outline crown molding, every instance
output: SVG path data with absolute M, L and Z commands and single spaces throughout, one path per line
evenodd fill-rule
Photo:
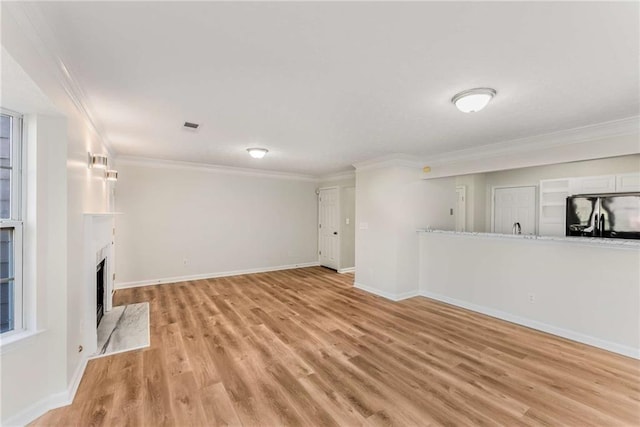
M 422 168 L 423 162 L 422 160 L 416 157 L 399 153 L 394 153 L 396 154 L 387 155 L 368 160 L 357 162 L 353 164 L 357 172 L 375 169 L 395 167 L 415 168 L 419 169 Z
M 640 135 L 640 115 L 627 118 L 599 123 L 582 127 L 563 130 L 555 132 L 501 142 L 468 149 L 449 152 L 424 158 L 423 163 L 433 166 L 438 166 L 453 163 L 491 158 L 552 148 L 575 145 L 600 139 L 622 136 Z M 640 152 L 640 142 L 637 150 Z
M 331 174 L 319 176 L 318 181 L 324 182 L 344 180 L 348 179 L 352 179 L 355 178 L 355 171 L 350 171 L 342 172 Z
M 115 159 L 117 166 L 121 165 L 140 166 L 142 167 L 193 170 L 216 173 L 221 173 L 269 178 L 287 179 L 314 182 L 318 182 L 317 176 L 275 171 L 260 169 L 244 168 L 229 166 L 202 163 L 179 161 L 158 159 L 142 157 L 128 156 L 120 156 Z
M 101 142 L 111 157 L 115 155 L 112 145 L 105 135 L 103 130 L 93 116 L 85 93 L 71 69 L 65 64 L 59 47 L 49 25 L 33 2 L 9 2 L 3 4 L 2 9 L 11 15 L 22 30 L 25 36 L 32 44 L 40 56 L 52 71 L 56 80 L 61 86 L 69 99 L 82 116 Z

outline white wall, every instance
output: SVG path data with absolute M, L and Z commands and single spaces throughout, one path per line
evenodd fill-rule
M 135 162 L 120 160 L 116 193 L 117 211 L 124 213 L 116 218 L 116 287 L 120 287 L 162 281 L 173 281 L 195 276 L 211 276 L 233 272 L 309 264 L 317 262 L 317 202 L 315 181 L 252 174 L 224 172 L 214 168 L 192 167 L 170 163 Z
M 26 219 L 25 242 L 26 265 L 25 284 L 33 293 L 25 296 L 31 331 L 41 332 L 2 349 L 1 381 L 2 385 L 1 418 L 3 425 L 26 423 L 52 407 L 66 404 L 75 391 L 87 354 L 77 352 L 80 345 L 86 345 L 87 338 L 83 334 L 85 294 L 87 290 L 82 278 L 83 260 L 83 211 L 103 211 L 106 206 L 107 187 L 102 176 L 87 169 L 87 152 L 107 153 L 106 149 L 76 100 L 70 98 L 70 88 L 55 54 L 44 48 L 33 24 L 23 15 L 19 4 L 2 4 L 2 106 L 26 114 L 27 138 L 32 151 L 26 154 L 32 163 L 28 165 L 27 211 L 34 215 Z M 14 66 L 12 70 L 7 71 L 6 66 Z
M 640 357 L 640 254 L 638 249 L 617 249 L 589 246 L 574 243 L 524 239 L 511 239 L 430 233 L 420 233 L 420 288 L 421 294 L 556 334 L 635 357 Z M 527 298 L 530 293 L 535 295 L 535 303 L 530 303 Z
M 455 223 L 448 209 L 455 207 L 455 179 L 451 178 L 425 181 L 419 179 L 420 175 L 419 168 L 399 166 L 376 168 L 365 168 L 356 172 L 356 271 L 355 280 L 356 286 L 391 299 L 399 299 L 418 292 L 418 242 L 417 229 L 429 227 L 447 229 L 453 229 Z

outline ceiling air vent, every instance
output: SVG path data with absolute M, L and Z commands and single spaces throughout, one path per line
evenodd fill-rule
M 200 125 L 196 123 L 189 122 L 185 122 L 183 126 L 188 129 L 192 129 L 194 130 L 198 129 Z

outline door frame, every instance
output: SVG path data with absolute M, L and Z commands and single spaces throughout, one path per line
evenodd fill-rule
M 318 262 L 320 263 L 320 235 L 321 231 L 320 226 L 320 194 L 322 190 L 330 190 L 334 189 L 337 190 L 337 196 L 336 200 L 338 216 L 338 236 L 337 252 L 336 261 L 337 265 L 336 272 L 341 268 L 341 255 L 342 223 L 341 200 L 341 186 L 330 186 L 328 187 L 321 187 L 316 190 L 318 207 L 317 208 L 317 234 L 318 238 L 317 247 Z
M 456 196 L 457 196 L 458 191 L 458 190 L 462 190 L 463 201 L 462 222 L 462 232 L 466 232 L 466 216 L 467 204 L 466 185 L 457 185 L 455 188 L 456 192 Z M 456 215 L 455 219 L 457 223 L 457 217 L 460 213 L 458 209 L 457 209 L 456 210 Z M 457 197 L 456 197 L 456 209 L 458 205 Z
M 515 188 L 534 188 L 534 229 L 534 235 L 539 235 L 539 186 L 535 184 L 533 185 L 500 185 L 491 187 L 491 221 L 490 225 L 491 233 L 495 233 L 495 191 L 500 189 Z

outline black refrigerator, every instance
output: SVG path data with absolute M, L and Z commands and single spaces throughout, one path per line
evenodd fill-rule
M 597 237 L 627 239 L 640 239 L 640 192 L 635 193 L 621 193 L 599 194 L 577 195 L 568 197 L 566 207 L 566 236 L 573 236 Z

